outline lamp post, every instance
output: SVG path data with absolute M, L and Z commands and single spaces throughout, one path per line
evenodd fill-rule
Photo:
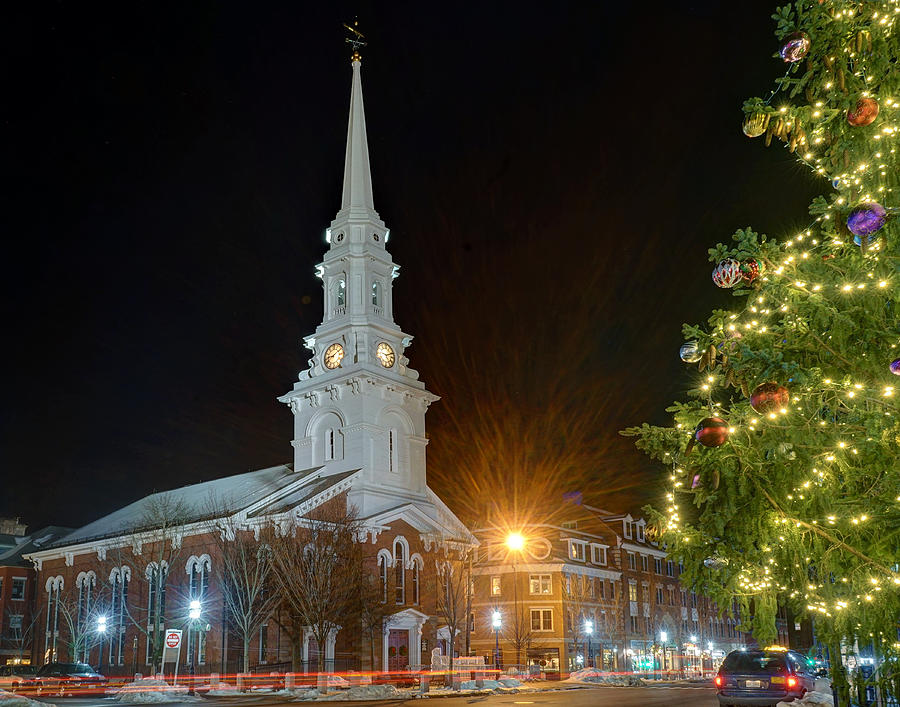
M 711 641 L 708 642 L 709 659 L 710 673 L 713 669 L 713 658 L 712 654 L 714 647 L 714 643 Z
M 189 671 L 190 677 L 188 695 L 194 695 L 195 656 L 194 658 L 195 649 L 199 647 L 193 644 L 199 641 L 199 634 L 190 643 L 190 652 Z M 190 602 L 189 609 L 189 624 L 188 628 L 189 634 L 193 631 L 201 615 L 201 605 L 200 601 L 195 599 Z
M 494 610 L 492 616 L 492 625 L 495 635 L 495 666 L 499 675 L 500 665 L 499 637 L 499 633 L 502 623 L 501 614 L 499 610 Z
M 100 615 L 97 620 L 97 632 L 99 636 L 98 672 L 100 672 L 103 661 L 103 641 L 107 628 L 107 617 L 104 615 Z
M 517 669 L 519 669 L 521 643 L 524 632 L 522 624 L 523 618 L 519 615 L 518 598 L 518 592 L 517 569 L 516 563 L 517 555 L 520 555 L 525 546 L 525 538 L 520 532 L 514 532 L 507 535 L 505 542 L 512 555 L 512 576 L 514 595 L 514 610 L 512 627 L 516 644 L 516 657 Z
M 594 667 L 593 663 L 592 642 L 591 644 L 593 629 L 593 620 L 586 619 L 584 623 L 584 628 L 586 639 L 586 649 L 585 654 L 588 661 L 585 667 Z
M 662 647 L 663 657 L 663 676 L 667 671 L 667 662 L 666 647 L 668 636 L 666 631 L 660 631 L 660 642 Z

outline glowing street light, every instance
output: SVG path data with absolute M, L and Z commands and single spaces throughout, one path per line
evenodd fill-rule
M 593 621 L 587 618 L 584 622 L 584 630 L 586 638 L 586 649 L 585 653 L 588 659 L 588 664 L 593 666 L 593 658 L 591 638 L 593 631 Z
M 99 635 L 99 652 L 98 663 L 102 666 L 103 658 L 103 639 L 107 629 L 107 618 L 104 614 L 97 618 L 97 632 Z
M 199 600 L 191 600 L 189 607 L 189 618 L 194 621 L 200 618 L 201 612 L 201 604 Z
M 663 672 L 665 673 L 667 670 L 667 653 L 666 644 L 668 639 L 668 635 L 666 631 L 660 631 L 659 638 L 662 646 L 663 656 Z
M 514 532 L 507 535 L 506 544 L 509 549 L 515 551 L 521 551 L 525 545 L 525 537 L 520 533 Z
M 495 665 L 499 675 L 500 665 L 499 636 L 499 632 L 502 622 L 501 614 L 499 610 L 494 610 L 492 614 L 492 626 L 495 633 Z

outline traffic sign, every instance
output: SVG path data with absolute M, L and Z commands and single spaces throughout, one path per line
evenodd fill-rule
M 165 637 L 165 643 L 167 648 L 176 649 L 180 647 L 182 635 L 182 630 L 167 630 Z

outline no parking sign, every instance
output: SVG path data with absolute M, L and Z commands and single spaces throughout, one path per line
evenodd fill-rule
M 182 643 L 182 630 L 178 629 L 166 629 L 164 632 L 163 652 L 162 663 L 175 663 L 177 665 L 180 661 L 180 651 Z

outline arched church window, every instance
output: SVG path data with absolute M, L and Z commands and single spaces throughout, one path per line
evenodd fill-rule
M 380 285 L 378 281 L 373 281 L 371 293 L 372 303 L 375 307 L 380 306 L 381 302 L 380 289 Z
M 382 588 L 382 603 L 386 603 L 387 599 L 387 563 L 386 558 L 382 556 L 379 559 L 379 571 Z
M 415 563 L 413 567 L 413 575 L 412 579 L 413 583 L 413 604 L 418 605 L 420 601 L 420 571 L 418 563 Z
M 403 545 L 398 539 L 394 545 L 395 568 L 395 598 L 396 604 L 401 605 L 405 603 L 405 565 L 406 559 Z
M 335 296 L 336 306 L 341 307 L 345 306 L 346 302 L 346 281 L 341 277 L 336 284 Z

